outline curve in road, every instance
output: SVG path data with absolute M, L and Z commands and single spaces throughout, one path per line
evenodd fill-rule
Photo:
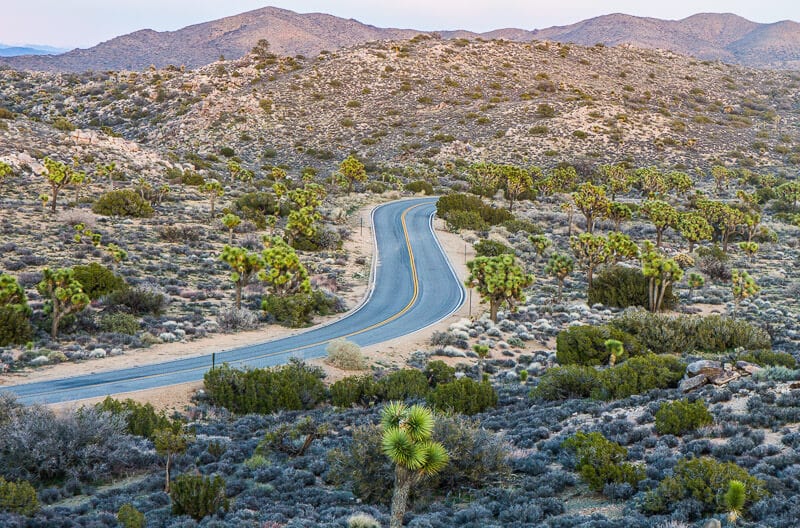
M 337 338 L 346 338 L 362 346 L 377 344 L 423 329 L 450 315 L 464 303 L 464 290 L 433 231 L 433 216 L 435 212 L 435 199 L 427 198 L 391 202 L 373 209 L 373 233 L 376 250 L 373 260 L 372 281 L 367 298 L 358 308 L 342 319 L 295 335 L 217 353 L 217 362 L 239 367 L 263 368 L 283 364 L 291 358 L 306 360 L 326 356 L 325 348 L 330 341 Z M 211 354 L 207 355 L 69 378 L 2 387 L 15 394 L 23 403 L 57 403 L 201 380 L 211 365 Z

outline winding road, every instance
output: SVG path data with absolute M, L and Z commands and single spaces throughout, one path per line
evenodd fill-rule
M 391 202 L 375 208 L 372 214 L 376 251 L 374 256 L 370 290 L 365 302 L 346 317 L 292 336 L 216 353 L 217 365 L 224 362 L 236 367 L 267 367 L 286 363 L 290 358 L 311 359 L 325 356 L 328 342 L 337 338 L 346 338 L 362 346 L 377 344 L 417 331 L 438 322 L 458 309 L 464 301 L 464 290 L 433 231 L 433 216 L 435 212 L 435 197 Z M 124 369 L 54 380 L 1 387 L 15 394 L 24 403 L 57 403 L 153 388 L 200 380 L 211 365 L 211 354 Z

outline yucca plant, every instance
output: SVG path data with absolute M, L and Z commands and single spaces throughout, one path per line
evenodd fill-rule
M 401 528 L 406 510 L 410 489 L 429 477 L 438 473 L 448 464 L 449 457 L 444 447 L 439 443 L 431 440 L 434 424 L 433 411 L 421 405 L 406 406 L 403 402 L 391 402 L 384 408 L 382 416 L 382 449 L 385 455 L 389 457 L 396 466 L 394 487 L 391 508 L 390 528 Z

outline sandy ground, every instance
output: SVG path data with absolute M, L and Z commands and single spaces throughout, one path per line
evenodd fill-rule
M 309 330 L 288 329 L 280 326 L 270 326 L 260 330 L 230 334 L 221 334 L 188 342 L 163 344 L 100 360 L 61 364 L 13 374 L 0 376 L 0 386 L 48 380 L 151 364 L 175 359 L 209 354 Z M 430 336 L 434 331 L 447 329 L 450 324 L 468 316 L 470 312 L 469 302 L 465 302 L 463 306 L 448 318 L 430 327 L 394 340 L 364 348 L 363 353 L 376 366 L 402 366 L 411 353 L 426 346 Z M 189 404 L 192 394 L 203 385 L 201 381 L 160 388 L 113 395 L 118 398 L 130 398 L 136 401 L 152 403 L 157 409 L 182 411 Z M 366 257 L 368 264 L 374 251 L 370 213 L 375 204 L 370 204 L 348 219 L 353 229 L 353 236 L 345 244 L 352 262 L 360 256 Z M 437 219 L 435 223 L 436 235 L 448 255 L 457 275 L 463 280 L 467 274 L 465 262 L 475 257 L 473 248 L 458 235 L 446 231 L 443 222 Z M 352 289 L 342 294 L 351 308 L 358 306 L 367 294 L 368 277 L 364 276 L 369 269 L 368 265 L 354 268 L 359 277 L 349 277 Z M 342 371 L 325 364 L 322 359 L 310 362 L 324 368 L 327 374 L 326 381 L 332 382 L 355 373 Z M 94 398 L 51 406 L 56 409 L 67 409 L 95 403 L 104 398 Z M 473 294 L 471 312 L 474 317 L 480 310 L 477 295 Z M 317 320 L 321 324 L 346 316 L 345 313 Z M 360 229 L 362 217 L 364 229 Z

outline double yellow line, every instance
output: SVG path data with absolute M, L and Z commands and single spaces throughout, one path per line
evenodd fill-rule
M 419 294 L 419 285 L 418 274 L 416 269 L 414 255 L 408 231 L 406 219 L 409 212 L 425 204 L 417 204 L 405 209 L 401 216 L 401 224 L 408 253 L 413 285 L 413 293 L 412 297 L 406 306 L 396 313 L 385 319 L 368 327 L 343 335 L 338 337 L 345 338 L 355 336 L 385 325 L 399 318 L 409 311 L 417 301 Z M 110 381 L 84 387 L 89 388 L 101 387 L 118 383 L 156 378 L 181 373 L 206 370 L 206 367 L 194 367 L 180 370 L 144 376 L 122 380 Z M 295 352 L 315 347 L 330 341 L 327 339 L 289 350 L 274 352 L 230 362 L 232 364 L 238 364 L 284 354 L 290 355 Z M 39 396 L 57 394 L 82 389 L 83 388 L 58 389 L 38 394 Z M 376 244 L 374 259 L 379 258 Z M 351 316 L 347 316 L 336 323 L 345 320 Z M 266 341 L 265 345 L 270 344 Z

